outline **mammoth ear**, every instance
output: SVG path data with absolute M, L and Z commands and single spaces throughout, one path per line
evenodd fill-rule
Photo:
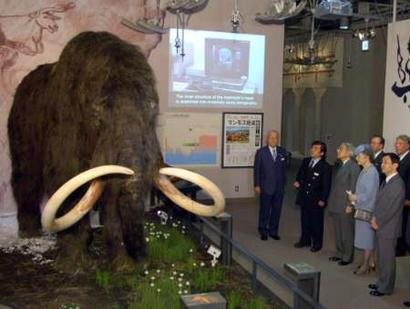
M 48 201 L 43 211 L 41 219 L 42 225 L 45 230 L 52 232 L 57 232 L 68 228 L 77 222 L 86 214 L 90 211 L 102 193 L 104 188 L 105 182 L 97 178 L 101 177 L 105 175 L 114 174 L 133 175 L 134 171 L 125 167 L 114 165 L 104 165 L 86 171 L 76 176 L 68 181 L 55 192 Z M 57 212 L 64 201 L 69 195 L 81 186 L 92 180 L 94 180 L 81 200 L 65 215 L 59 218 L 55 218 Z
M 160 169 L 158 178 L 155 181 L 158 188 L 172 201 L 179 206 L 192 213 L 202 216 L 216 216 L 223 212 L 225 207 L 225 199 L 223 194 L 215 184 L 203 176 L 194 172 L 179 168 L 166 167 Z M 205 205 L 192 200 L 178 190 L 166 176 L 171 176 L 186 180 L 197 185 L 202 188 L 205 192 L 211 196 L 214 201 L 214 205 Z

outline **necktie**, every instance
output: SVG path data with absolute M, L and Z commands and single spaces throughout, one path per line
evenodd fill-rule
M 277 156 L 276 149 L 277 148 L 273 148 L 272 152 L 273 160 L 276 161 Z
M 311 160 L 309 164 L 309 168 L 311 168 L 312 169 L 314 165 L 314 160 Z
M 386 181 L 384 180 L 381 185 L 380 188 L 380 190 L 383 189 L 386 184 Z

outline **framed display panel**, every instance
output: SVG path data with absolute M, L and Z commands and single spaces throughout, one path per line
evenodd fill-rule
M 215 167 L 220 166 L 220 161 L 221 145 L 220 141 L 221 123 L 221 113 L 196 113 L 174 112 L 167 112 L 165 116 L 163 135 L 163 153 L 165 162 L 170 165 L 180 167 Z
M 224 112 L 222 119 L 222 153 L 221 164 L 222 168 L 246 168 L 253 167 L 254 159 L 256 151 L 262 146 L 263 126 L 263 113 L 245 113 L 239 112 L 235 113 L 229 112 Z

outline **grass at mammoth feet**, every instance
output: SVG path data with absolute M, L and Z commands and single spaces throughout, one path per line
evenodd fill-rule
M 250 288 L 250 279 L 241 267 L 235 264 L 229 267 L 218 265 L 212 267 L 211 258 L 206 252 L 206 245 L 199 246 L 191 234 L 191 227 L 177 220 L 171 221 L 166 225 L 162 225 L 153 216 L 148 218 L 144 226 L 149 255 L 137 264 L 134 271 L 125 273 L 112 272 L 104 258 L 104 247 L 101 231 L 96 233 L 92 244 L 89 249 L 90 255 L 99 261 L 98 268 L 72 274 L 59 272 L 55 265 L 58 248 L 51 245 L 49 250 L 41 252 L 26 249 L 29 245 L 25 242 L 17 251 L 15 247 L 0 248 L 0 275 L 6 280 L 0 280 L 0 304 L 7 305 L 13 308 L 165 308 L 181 308 L 180 296 L 186 294 L 219 291 L 227 300 L 229 308 L 274 308 L 266 298 L 254 294 Z M 34 241 L 34 248 L 38 244 Z

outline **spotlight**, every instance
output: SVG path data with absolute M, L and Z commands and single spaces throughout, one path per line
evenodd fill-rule
M 344 30 L 348 30 L 349 28 L 349 19 L 346 17 L 342 17 L 340 20 L 339 29 Z

